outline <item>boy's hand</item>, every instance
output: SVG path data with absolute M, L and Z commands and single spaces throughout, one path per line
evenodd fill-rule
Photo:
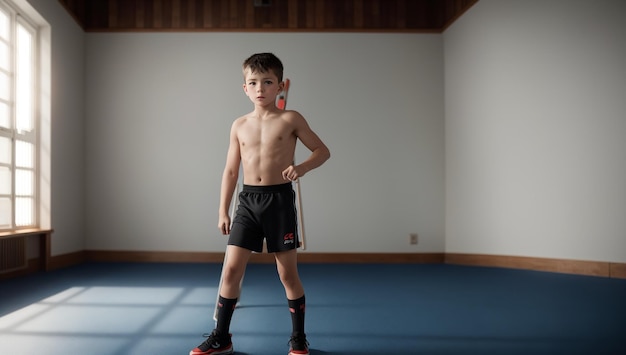
M 219 217 L 218 228 L 224 236 L 230 234 L 230 226 L 231 224 L 230 217 L 227 215 Z
M 299 168 L 298 170 L 294 165 L 290 165 L 289 167 L 282 172 L 282 175 L 283 179 L 290 181 L 294 181 L 299 180 L 297 179 L 305 174 L 301 173 Z

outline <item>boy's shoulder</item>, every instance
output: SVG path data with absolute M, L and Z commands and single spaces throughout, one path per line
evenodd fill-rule
M 303 119 L 305 118 L 297 111 L 295 110 L 281 110 L 280 115 L 280 117 L 286 120 Z
M 298 111 L 294 110 L 278 110 L 274 113 L 276 118 L 287 120 L 292 120 L 305 119 Z M 254 111 L 253 111 L 237 118 L 233 121 L 233 125 L 240 125 L 251 119 L 253 120 L 257 117 Z
M 246 122 L 248 119 L 252 117 L 253 113 L 253 112 L 249 113 L 248 113 L 234 119 L 232 123 L 233 126 L 237 126 L 242 124 Z

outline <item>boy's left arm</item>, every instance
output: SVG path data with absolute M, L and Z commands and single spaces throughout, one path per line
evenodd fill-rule
M 295 166 L 291 166 L 282 173 L 286 180 L 294 181 L 303 176 L 308 172 L 320 166 L 330 158 L 330 152 L 328 148 L 315 132 L 310 127 L 304 118 L 299 113 L 295 112 L 294 123 L 295 128 L 294 132 L 297 138 L 311 151 L 311 155 L 306 160 Z

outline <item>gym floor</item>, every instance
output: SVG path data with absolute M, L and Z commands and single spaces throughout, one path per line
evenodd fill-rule
M 307 303 L 306 326 L 312 355 L 401 354 L 616 354 L 626 354 L 626 280 L 521 270 L 448 265 L 408 264 L 300 264 L 300 272 L 306 291 Z M 201 334 L 210 332 L 215 325 L 212 318 L 221 264 L 141 263 L 88 263 L 60 270 L 0 281 L 0 355 L 60 354 L 145 355 L 184 355 L 204 340 Z M 250 264 L 246 272 L 240 305 L 234 315 L 231 328 L 235 353 L 241 355 L 287 355 L 291 323 L 283 288 L 278 279 L 274 265 Z

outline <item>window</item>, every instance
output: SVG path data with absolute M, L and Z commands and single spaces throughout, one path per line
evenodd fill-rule
M 6 1 L 0 0 L 0 230 L 8 230 L 38 227 L 38 197 L 39 185 L 38 170 L 39 152 L 37 107 L 38 95 L 36 82 L 37 44 L 37 30 Z

